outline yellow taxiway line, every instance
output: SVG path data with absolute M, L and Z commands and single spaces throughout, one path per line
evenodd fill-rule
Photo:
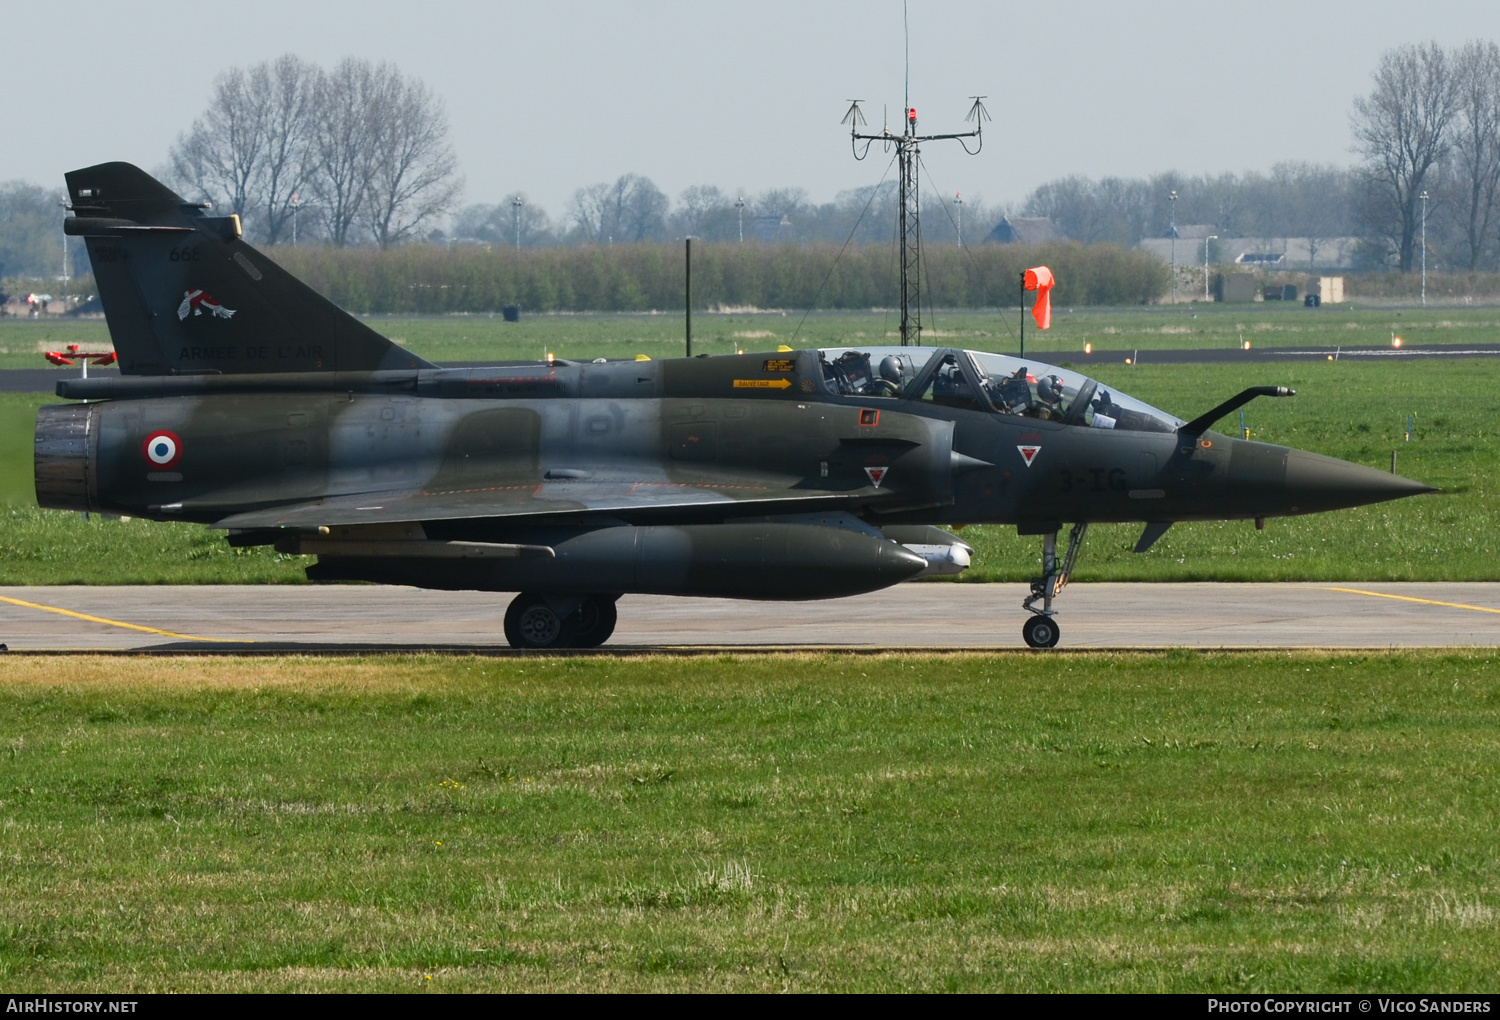
M 44 605 L 7 597 L 0 595 L 0 601 L 17 606 L 51 612 L 85 621 L 191 641 L 234 643 L 250 643 L 240 639 L 217 638 L 188 635 L 151 627 L 109 619 L 77 612 L 62 608 Z
M 1325 587 L 1324 590 L 1404 601 L 1415 603 L 1461 609 L 1494 614 L 1500 614 L 1500 609 L 1450 602 L 1357 589 L 1338 587 Z

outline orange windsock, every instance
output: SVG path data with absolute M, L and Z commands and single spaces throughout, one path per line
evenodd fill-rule
M 1025 290 L 1039 292 L 1033 311 L 1033 316 L 1039 328 L 1043 330 L 1049 329 L 1051 317 L 1050 292 L 1054 284 L 1054 279 L 1050 269 L 1044 266 L 1039 266 L 1025 271 L 1023 285 Z

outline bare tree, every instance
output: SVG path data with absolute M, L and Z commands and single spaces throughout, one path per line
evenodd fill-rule
M 1350 228 L 1348 195 L 1350 186 L 1348 171 L 1336 167 L 1295 162 L 1273 166 L 1272 177 L 1281 182 L 1286 194 L 1280 205 L 1287 222 L 1283 228 L 1287 235 L 1305 237 L 1308 247 L 1309 268 L 1315 267 L 1319 251 L 1324 251 L 1335 238 L 1347 235 Z
M 383 249 L 415 235 L 422 226 L 451 209 L 462 188 L 462 182 L 455 177 L 456 159 L 447 141 L 448 121 L 442 104 L 420 80 L 404 78 L 395 67 L 384 63 L 372 72 L 370 97 L 370 167 L 364 211 L 372 236 Z
M 59 194 L 19 181 L 0 182 L 0 276 L 54 276 L 61 270 L 63 261 L 62 238 L 59 221 Z M 83 245 L 77 243 L 70 252 L 75 268 L 75 277 L 86 272 L 87 258 Z
M 666 215 L 670 204 L 669 200 L 649 178 L 627 173 L 614 187 L 617 236 L 633 241 L 659 239 L 664 231 Z
M 319 71 L 290 53 L 272 62 L 232 69 L 216 78 L 209 107 L 171 149 L 172 172 L 182 189 L 220 204 L 245 219 L 247 230 L 273 244 L 281 239 L 290 215 L 289 197 L 299 188 L 306 174 L 306 141 L 312 109 L 311 99 Z
M 253 203 L 266 143 L 264 98 L 252 86 L 252 75 L 240 68 L 234 68 L 215 77 L 209 107 L 185 135 L 179 136 L 170 153 L 171 164 L 178 181 L 208 200 L 228 206 L 227 211 L 247 217 Z
M 543 207 L 528 200 L 526 194 L 515 192 L 510 199 L 494 205 L 476 204 L 465 207 L 455 214 L 451 232 L 455 238 L 480 240 L 495 245 L 516 246 L 518 233 L 521 247 L 549 246 L 557 243 L 553 223 Z
M 1112 236 L 1115 216 L 1100 194 L 1099 186 L 1093 181 L 1080 175 L 1073 175 L 1040 185 L 1028 198 L 1023 208 L 1026 215 L 1047 218 L 1067 237 L 1086 243 L 1119 239 Z
M 265 96 L 263 117 L 264 143 L 258 195 L 265 222 L 264 237 L 268 244 L 276 244 L 288 239 L 290 223 L 295 211 L 292 200 L 307 183 L 310 170 L 309 145 L 319 74 L 317 67 L 291 54 L 286 54 L 274 61 L 259 65 L 251 71 L 252 89 Z
M 701 238 L 720 235 L 727 221 L 732 225 L 735 210 L 730 199 L 718 187 L 710 185 L 689 186 L 680 194 L 676 211 L 673 217 L 674 225 L 681 234 Z
M 1457 205 L 1464 237 L 1464 254 L 1470 271 L 1476 270 L 1493 242 L 1491 230 L 1500 214 L 1500 48 L 1493 42 L 1471 41 L 1457 51 L 1453 59 L 1453 70 L 1458 92 L 1458 109 L 1454 133 L 1454 178 L 1460 192 Z
M 648 179 L 628 172 L 611 185 L 601 183 L 577 189 L 570 204 L 569 213 L 579 235 L 586 240 L 610 242 L 615 241 L 628 242 L 655 239 L 662 235 L 670 200 Z
M 373 173 L 371 144 L 375 128 L 371 114 L 371 101 L 377 91 L 376 70 L 368 61 L 345 57 L 332 72 L 320 75 L 316 92 L 314 124 L 311 139 L 310 153 L 314 171 L 313 186 L 328 239 L 340 248 L 354 241 Z
M 569 205 L 568 216 L 573 221 L 576 234 L 585 241 L 601 242 L 612 238 L 605 231 L 611 189 L 608 184 L 598 183 L 575 190 Z
M 1365 158 L 1364 177 L 1368 191 L 1368 208 L 1377 219 L 1370 226 L 1389 237 L 1396 251 L 1400 270 L 1408 273 L 1413 267 L 1421 209 L 1420 194 L 1431 184 L 1433 171 L 1448 152 L 1450 128 L 1458 106 L 1458 88 L 1448 55 L 1435 43 L 1404 46 L 1385 52 L 1374 74 L 1374 87 L 1369 95 L 1355 100 L 1352 122 L 1356 151 Z

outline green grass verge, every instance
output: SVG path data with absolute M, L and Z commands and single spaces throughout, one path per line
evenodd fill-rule
M 1051 331 L 1027 330 L 1028 351 L 1058 359 L 1091 343 L 1096 351 L 1238 347 L 1246 339 L 1255 347 L 1387 345 L 1394 333 L 1408 344 L 1456 344 L 1500 341 L 1500 309 L 1463 307 L 1396 308 L 1343 305 L 1314 310 L 1276 304 L 1159 306 L 1116 309 L 1055 308 Z M 563 358 L 679 356 L 684 350 L 684 328 L 680 308 L 660 314 L 582 314 L 527 316 L 514 325 L 497 316 L 368 317 L 370 326 L 432 361 L 473 361 L 541 358 L 547 350 Z M 798 347 L 898 343 L 899 316 L 891 311 L 802 313 L 798 311 L 727 314 L 695 312 L 695 353 L 728 354 L 737 348 L 768 349 L 782 343 Z M 89 349 L 108 349 L 110 341 L 103 320 L 0 320 L 0 369 L 47 367 L 40 353 L 74 343 Z M 938 311 L 925 316 L 930 343 L 1011 352 L 1018 344 L 1018 314 L 1014 308 L 1002 312 Z
M 35 493 L 33 473 L 33 443 L 37 408 L 42 404 L 59 402 L 42 394 L 16 393 L 0 393 L 0 505 L 35 505 Z
M 1253 437 L 1387 469 L 1394 449 L 1401 473 L 1443 488 L 1444 492 L 1362 509 L 1270 522 L 1262 534 L 1246 522 L 1177 525 L 1145 556 L 1131 553 L 1140 526 L 1101 526 L 1093 530 L 1076 577 L 1086 580 L 1500 580 L 1500 489 L 1500 436 L 1490 395 L 1500 391 L 1500 360 L 1405 363 L 1354 362 L 1280 363 L 1256 366 L 1113 366 L 1091 370 L 1106 384 L 1188 417 L 1248 385 L 1284 383 L 1300 390 L 1296 399 L 1256 401 L 1245 409 Z M 0 394 L 0 492 L 14 502 L 0 510 L 0 584 L 297 582 L 307 560 L 258 549 L 231 551 L 218 534 L 192 525 L 83 520 L 76 514 L 36 510 L 31 479 L 31 447 L 35 408 L 49 398 L 31 394 Z M 979 552 L 966 580 L 1025 580 L 1037 571 L 1039 543 L 1003 527 L 972 527 L 961 533 Z M 1408 413 L 1417 422 L 1413 442 L 1402 440 Z M 1220 424 L 1233 431 L 1237 417 Z
M 1493 654 L 1177 654 L 1030 656 L 295 660 L 10 659 L 0 701 L 4 868 L 0 870 L 0 981 L 31 990 L 718 990 L 1492 991 L 1500 940 L 1500 861 L 1493 763 L 1500 752 L 1500 663 Z

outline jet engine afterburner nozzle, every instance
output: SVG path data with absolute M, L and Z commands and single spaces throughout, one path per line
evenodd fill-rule
M 99 510 L 98 487 L 98 409 L 96 405 L 72 404 L 39 407 L 34 443 L 34 466 L 35 488 L 38 504 L 44 508 L 87 512 Z

